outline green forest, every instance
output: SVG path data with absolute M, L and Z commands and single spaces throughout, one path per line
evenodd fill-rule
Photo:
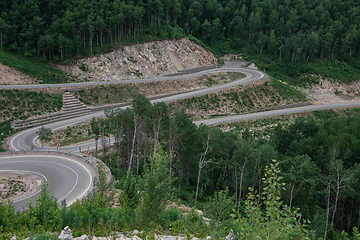
M 232 50 L 246 49 L 249 53 L 258 54 L 265 52 L 277 62 L 286 63 L 288 72 L 294 74 L 306 71 L 299 63 L 305 63 L 317 60 L 332 59 L 343 61 L 358 69 L 359 46 L 360 8 L 358 0 L 319 0 L 315 1 L 303 0 L 266 0 L 262 1 L 256 0 L 196 0 L 163 0 L 134 1 L 106 0 L 95 1 L 89 0 L 31 0 L 27 1 L 13 0 L 2 0 L 0 4 L 0 37 L 1 47 L 30 56 L 42 57 L 48 60 L 62 61 L 80 56 L 109 51 L 120 46 L 122 42 L 135 42 L 178 37 L 189 36 L 220 53 L 226 53 Z
M 232 228 L 239 239 L 360 239 L 360 115 L 358 109 L 348 116 L 338 116 L 332 111 L 317 112 L 317 117 L 297 118 L 290 124 L 278 124 L 269 136 L 254 136 L 254 129 L 247 127 L 226 131 L 213 127 L 195 125 L 183 109 L 177 109 L 162 103 L 151 104 L 143 95 L 135 95 L 131 107 L 125 110 L 107 111 L 107 118 L 91 120 L 90 133 L 99 147 L 93 153 L 110 167 L 115 182 L 107 183 L 103 172 L 99 172 L 97 191 L 84 200 L 66 208 L 59 207 L 54 196 L 47 192 L 45 183 L 36 206 L 29 205 L 27 211 L 17 212 L 8 204 L 0 202 L 0 239 L 10 239 L 15 233 L 22 238 L 31 236 L 41 239 L 57 239 L 56 232 L 69 225 L 75 236 L 88 235 L 110 236 L 112 231 L 144 230 L 144 234 L 166 233 L 175 235 L 184 233 L 202 238 L 223 239 Z M 27 0 L 0 0 L 0 62 L 37 74 L 29 64 L 39 67 L 34 61 L 68 63 L 78 58 L 111 51 L 131 43 L 187 37 L 217 54 L 242 53 L 247 60 L 255 61 L 259 67 L 277 79 L 285 77 L 292 83 L 305 85 L 309 79 L 301 77 L 305 73 L 321 74 L 328 78 L 349 82 L 360 77 L 360 1 L 340 0 L 236 0 L 134 0 Z M 60 82 L 71 76 L 42 67 L 45 74 L 37 77 L 50 82 Z M 193 211 L 185 215 L 175 207 L 165 207 L 169 200 L 192 207 Z M 3 100 L 4 119 L 22 114 L 21 109 L 9 109 Z M 114 187 L 121 190 L 119 208 L 110 208 L 115 197 Z M 10 96 L 22 97 L 19 92 L 3 91 Z M 208 223 L 193 209 L 203 210 Z M 109 136 L 115 136 L 115 145 L 109 146 Z M 60 108 L 59 98 L 54 98 L 56 108 Z M 6 120 L 6 129 L 10 127 L 10 120 Z
M 134 95 L 131 109 L 107 111 L 107 118 L 91 120 L 90 130 L 98 146 L 93 154 L 110 167 L 115 183 L 106 181 L 105 173 L 101 171 L 97 186 L 97 191 L 82 202 L 77 203 L 68 208 L 61 208 L 55 204 L 55 198 L 48 193 L 45 186 L 36 206 L 30 206 L 28 211 L 15 213 L 10 204 L 0 203 L 0 222 L 5 239 L 14 232 L 26 236 L 58 231 L 68 224 L 73 230 L 74 235 L 91 234 L 108 236 L 112 230 L 124 231 L 134 229 L 142 229 L 148 234 L 162 232 L 173 234 L 185 233 L 201 237 L 211 236 L 215 239 L 223 239 L 232 228 L 239 239 L 256 239 L 268 236 L 272 239 L 323 239 L 326 233 L 326 239 L 358 239 L 360 197 L 359 192 L 360 167 L 359 163 L 360 115 L 359 109 L 348 112 L 348 116 L 341 116 L 330 110 L 317 112 L 316 117 L 296 118 L 293 123 L 284 125 L 278 124 L 271 133 L 270 137 L 254 135 L 248 127 L 225 131 L 204 125 L 196 126 L 182 109 L 172 108 L 161 102 L 153 104 L 143 95 Z M 204 216 L 210 219 L 208 223 L 193 211 L 185 215 L 175 207 L 165 208 L 169 200 L 178 204 L 183 203 L 204 212 Z M 111 208 L 114 197 L 120 202 L 120 208 Z M 115 143 L 109 147 L 109 136 L 115 136 Z M 115 197 L 114 187 L 121 190 L 120 196 Z M 17 226 L 22 226 L 21 231 L 16 231 Z M 48 205 L 53 207 L 45 210 Z

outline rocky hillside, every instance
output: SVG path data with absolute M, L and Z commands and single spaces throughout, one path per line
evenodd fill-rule
M 121 49 L 118 49 L 111 52 L 77 60 L 75 64 L 65 65 L 54 66 L 85 81 L 105 81 L 127 79 L 149 78 L 161 76 L 181 70 L 207 65 L 216 64 L 217 60 L 212 53 L 205 50 L 200 46 L 191 41 L 187 38 L 183 38 L 179 40 L 151 41 L 147 43 L 125 46 Z

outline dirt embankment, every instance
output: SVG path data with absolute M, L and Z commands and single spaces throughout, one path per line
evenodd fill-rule
M 180 70 L 187 69 L 207 65 L 216 64 L 217 60 L 212 53 L 206 51 L 200 46 L 186 38 L 178 40 L 154 41 L 146 43 L 125 46 L 121 49 L 118 49 L 111 52 L 77 60 L 76 64 L 64 65 L 55 65 L 60 69 L 85 81 L 109 81 L 127 79 L 134 79 L 160 77 L 170 73 L 178 72 Z
M 35 79 L 11 67 L 4 65 L 1 62 L 0 65 L 0 85 L 8 85 L 27 84 L 36 84 Z
M 326 80 L 328 79 L 323 79 L 319 76 L 319 83 L 311 85 L 307 88 L 299 88 L 311 103 L 316 104 L 321 104 L 333 102 L 355 101 L 360 100 L 360 81 L 354 81 L 350 83 L 342 83 Z
M 0 172 L 0 201 L 6 202 L 7 200 L 13 201 L 20 198 L 24 197 L 34 192 L 39 189 L 41 184 L 41 180 L 37 177 L 33 175 L 25 173 Z
M 224 84 L 245 77 L 245 74 L 234 72 L 229 72 L 225 73 L 217 73 L 196 77 L 167 81 L 136 83 L 121 84 L 97 86 L 92 86 L 84 87 L 82 91 L 72 93 L 82 102 L 90 106 L 100 106 L 108 104 L 127 102 L 131 100 L 133 95 L 138 93 L 143 94 L 148 97 L 162 94 L 192 90 Z
M 206 119 L 214 115 L 228 115 L 242 113 L 247 113 L 253 111 L 261 111 L 271 107 L 279 106 L 279 105 L 296 103 L 303 101 L 298 96 L 292 95 L 287 88 L 278 88 L 273 86 L 272 81 L 268 78 L 261 79 L 262 80 L 211 93 L 204 95 L 181 100 L 171 103 L 173 106 L 178 107 L 185 108 L 187 113 L 195 119 L 205 118 Z

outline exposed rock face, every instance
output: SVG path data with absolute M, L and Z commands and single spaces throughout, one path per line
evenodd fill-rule
M 105 81 L 127 79 L 149 78 L 163 76 L 167 74 L 177 72 L 181 70 L 207 65 L 216 64 L 217 61 L 213 54 L 208 52 L 198 45 L 186 38 L 178 40 L 153 41 L 146 43 L 126 46 L 121 49 L 115 50 L 109 53 L 96 55 L 91 57 L 78 60 L 76 64 L 70 65 L 61 65 L 55 66 L 73 75 L 78 76 L 79 79 L 95 81 Z

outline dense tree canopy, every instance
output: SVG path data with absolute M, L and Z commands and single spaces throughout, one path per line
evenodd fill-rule
M 5 0 L 0 2 L 0 43 L 12 50 L 24 53 L 29 56 L 41 55 L 50 60 L 55 56 L 59 61 L 80 54 L 92 54 L 94 47 L 109 49 L 104 46 L 116 47 L 125 38 L 137 38 L 141 36 L 174 37 L 174 30 L 183 28 L 182 36 L 189 34 L 211 45 L 217 44 L 221 50 L 225 52 L 229 50 L 229 45 L 234 49 L 249 46 L 259 53 L 266 51 L 277 56 L 279 61 L 306 62 L 315 59 L 333 58 L 345 60 L 359 57 L 360 11 L 359 1 L 349 0 L 319 0 L 315 1 L 303 0 L 290 1 L 286 0 L 242 0 L 238 1 L 230 0 L 166 0 L 162 1 L 154 0 L 135 1 L 107 0 L 96 1 L 92 0 L 45 0 L 13 1 Z

